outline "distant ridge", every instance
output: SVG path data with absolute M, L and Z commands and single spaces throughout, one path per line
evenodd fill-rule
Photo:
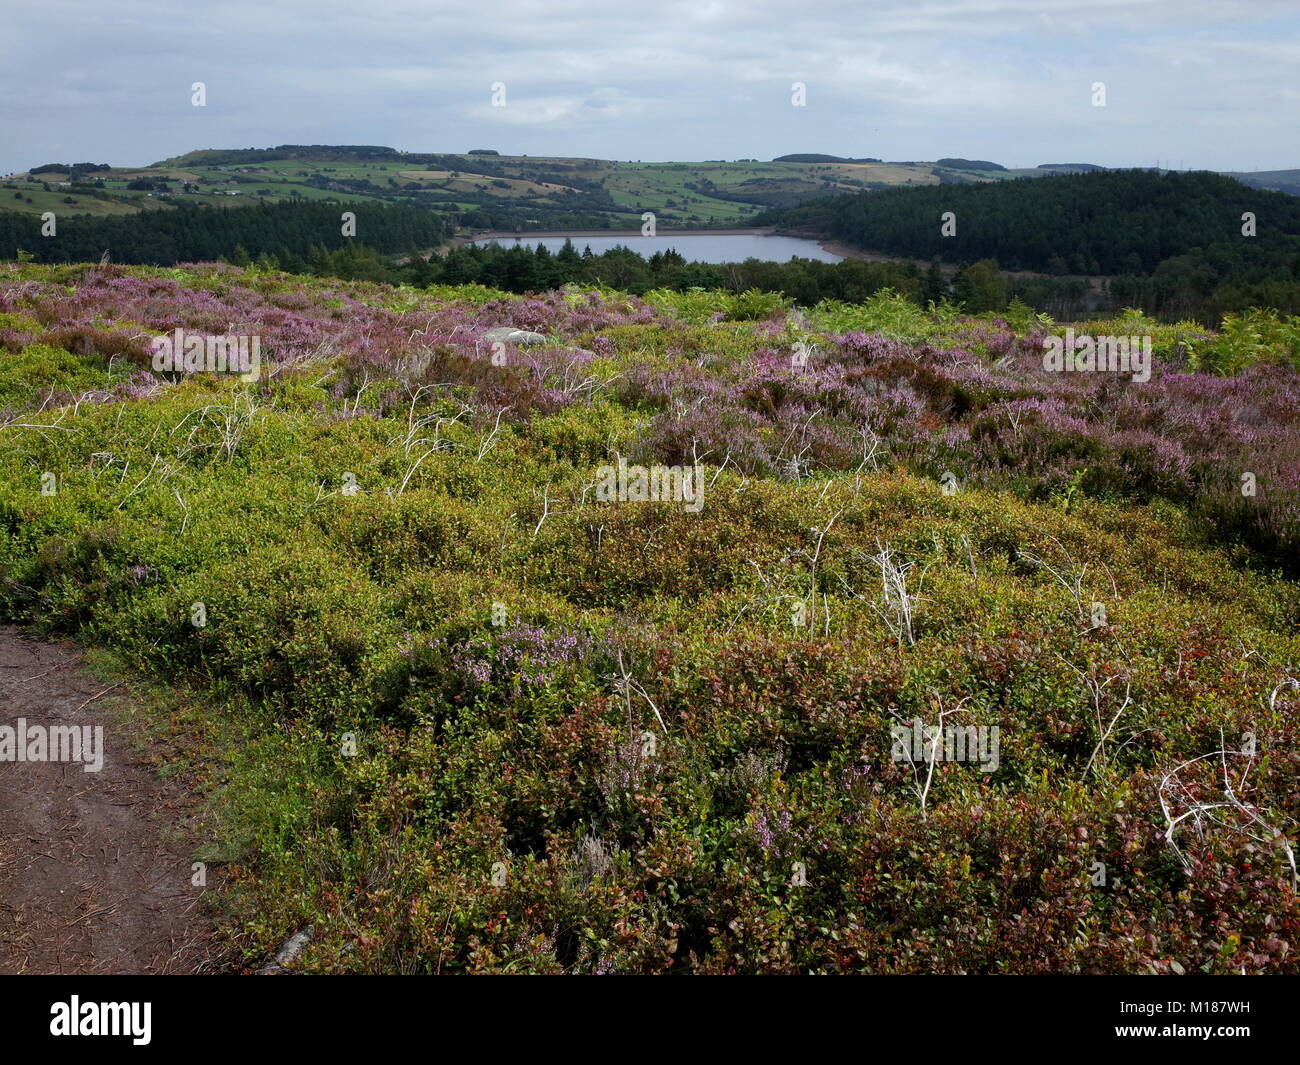
M 1227 172 L 1225 176 L 1229 176 L 1250 187 L 1283 192 L 1293 195 L 1300 195 L 1300 168 L 1291 170 L 1251 172 Z
M 936 166 L 953 169 L 966 170 L 1004 171 L 1008 168 L 998 163 L 985 160 L 975 160 L 956 157 L 944 157 L 935 161 Z
M 856 158 L 814 153 L 789 154 L 774 158 L 772 162 L 821 163 L 881 163 L 882 159 L 867 157 Z

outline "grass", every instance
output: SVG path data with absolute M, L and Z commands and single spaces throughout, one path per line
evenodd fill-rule
M 642 211 L 653 210 L 666 223 L 727 226 L 741 223 L 766 207 L 814 197 L 896 185 L 932 185 L 940 181 L 935 164 L 747 162 L 625 161 L 561 158 L 490 156 L 491 165 L 504 168 L 505 177 L 481 173 L 478 157 L 458 156 L 464 167 L 456 172 L 414 166 L 400 159 L 370 160 L 286 159 L 212 166 L 210 153 L 199 151 L 148 167 L 120 168 L 95 175 L 118 200 L 104 203 L 81 195 L 76 210 L 94 214 L 113 214 L 165 206 L 125 187 L 132 179 L 155 177 L 200 183 L 205 193 L 174 195 L 179 199 L 214 203 L 210 190 L 236 178 L 246 197 L 263 191 L 270 200 L 296 195 L 312 199 L 332 198 L 347 202 L 388 200 L 408 186 L 445 197 L 443 203 L 457 202 L 463 211 L 483 204 L 462 198 L 469 194 L 514 207 L 540 204 L 564 207 L 563 190 L 542 179 L 548 173 L 565 175 L 558 184 L 583 190 L 589 183 L 610 194 L 614 209 L 584 206 L 582 212 L 602 214 L 614 225 L 639 225 Z M 20 188 L 36 188 L 36 203 L 10 202 L 0 189 L 0 208 L 36 212 L 60 208 L 63 194 L 45 194 L 18 175 Z M 957 170 L 966 180 L 978 182 L 1042 176 L 1048 172 L 1034 168 L 1002 171 Z M 356 191 L 341 186 L 322 189 L 311 181 L 320 178 L 339 180 L 365 179 L 380 186 L 380 191 Z M 1295 172 L 1272 172 L 1243 176 L 1277 184 Z M 46 181 L 66 180 L 65 172 L 40 175 Z M 214 202 L 239 203 L 237 198 L 220 196 Z
M 929 163 L 908 167 L 868 164 L 732 163 L 675 162 L 647 163 L 503 156 L 490 158 L 492 163 L 505 168 L 508 176 L 501 179 L 475 171 L 475 157 L 463 156 L 464 168 L 453 177 L 450 171 L 415 168 L 402 160 L 352 161 L 292 159 L 219 166 L 204 165 L 202 151 L 146 168 L 118 168 L 95 176 L 104 180 L 109 192 L 135 201 L 88 207 L 90 213 L 120 213 L 145 206 L 146 196 L 126 190 L 127 182 L 138 177 L 163 177 L 199 183 L 207 190 L 236 177 L 250 181 L 236 186 L 248 196 L 262 190 L 273 200 L 295 193 L 307 198 L 334 198 L 350 202 L 385 199 L 397 191 L 388 182 L 446 193 L 449 203 L 459 193 L 473 193 L 521 207 L 533 202 L 561 205 L 562 190 L 535 177 L 549 166 L 574 168 L 574 182 L 593 181 L 608 192 L 619 209 L 607 212 L 612 222 L 639 225 L 639 213 L 652 209 L 666 222 L 726 225 L 742 222 L 769 203 L 764 197 L 774 192 L 808 195 L 855 191 L 867 182 L 889 184 L 936 182 Z M 365 179 L 383 187 L 382 194 L 320 188 L 308 181 L 312 176 L 333 179 Z M 742 196 L 751 189 L 755 198 L 739 201 L 712 196 L 707 188 L 686 189 L 686 182 L 710 181 L 723 193 Z M 213 196 L 178 193 L 175 198 L 210 202 Z M 66 180 L 66 173 L 40 175 L 48 181 Z M 34 207 L 15 202 L 14 209 L 30 210 Z M 504 180 L 506 187 L 494 186 L 493 180 Z M 0 208 L 12 206 L 0 198 Z M 480 205 L 471 201 L 464 209 Z
M 100 200 L 86 194 L 52 186 L 51 191 L 46 193 L 41 186 L 22 183 L 0 183 L 0 209 L 19 211 L 23 213 L 39 215 L 51 210 L 58 216 L 72 214 L 84 214 L 96 216 L 113 216 L 136 213 L 142 208 L 142 204 L 115 200 Z M 75 201 L 72 205 L 64 202 L 69 197 Z M 21 194 L 21 201 L 16 197 L 16 193 Z

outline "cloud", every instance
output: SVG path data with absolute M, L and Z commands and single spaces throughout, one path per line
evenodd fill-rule
M 432 7 L 417 0 L 376 0 L 357 6 L 330 0 L 241 0 L 205 7 L 153 0 L 116 0 L 109 8 L 86 0 L 47 0 L 9 11 L 0 45 L 0 172 L 72 156 L 126 165 L 201 147 L 272 145 L 288 142 L 384 143 L 409 150 L 454 151 L 493 146 L 504 152 L 639 158 L 767 157 L 798 150 L 912 159 L 964 153 L 1020 166 L 1065 157 L 1115 165 L 1148 164 L 1153 148 L 1202 167 L 1298 166 L 1294 73 L 1300 54 L 1300 19 L 1289 0 L 1254 0 L 1248 9 L 1225 0 L 929 0 L 666 0 L 655 5 L 591 5 L 588 0 L 498 0 Z M 189 107 L 189 85 L 197 79 L 208 83 L 209 107 Z M 1090 106 L 1092 82 L 1107 83 L 1107 108 Z M 491 107 L 490 85 L 507 84 L 507 107 Z M 807 84 L 807 107 L 791 107 L 793 81 Z

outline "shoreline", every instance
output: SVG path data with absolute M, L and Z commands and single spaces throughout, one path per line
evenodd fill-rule
M 828 252 L 839 256 L 843 259 L 853 259 L 874 262 L 912 263 L 922 269 L 928 268 L 930 261 L 858 249 L 830 239 L 817 241 L 818 245 Z M 1077 274 L 1055 275 L 1035 271 L 1009 270 L 999 267 L 999 275 L 1012 278 L 1053 278 L 1061 280 L 1077 280 L 1087 282 L 1091 291 L 1100 291 L 1100 284 L 1108 279 L 1108 275 L 1083 275 Z M 955 275 L 963 266 L 959 263 L 939 261 L 940 272 L 948 276 Z
M 818 239 L 811 236 L 801 239 L 813 239 L 825 251 L 838 256 L 842 259 L 852 259 L 875 262 L 896 262 L 905 261 L 896 256 L 891 256 L 881 253 L 862 250 L 832 239 Z M 953 264 L 940 264 L 945 268 Z M 953 265 L 954 271 L 957 266 Z
M 488 240 L 507 241 L 511 240 L 550 239 L 569 237 L 575 240 L 588 237 L 617 237 L 642 238 L 641 229 L 583 229 L 585 230 L 491 231 L 454 237 L 449 243 L 454 246 Z M 704 235 L 720 236 L 743 235 L 765 236 L 778 234 L 772 228 L 676 228 L 672 229 L 658 228 L 654 239 L 661 237 Z
M 698 228 L 658 229 L 655 237 L 705 235 L 720 236 L 742 235 L 753 236 L 782 236 L 815 242 L 819 248 L 841 260 L 855 260 L 871 262 L 913 263 L 920 269 L 928 268 L 930 261 L 860 249 L 834 239 L 821 239 L 811 234 L 778 230 L 772 227 L 728 228 L 716 229 Z M 626 237 L 630 239 L 641 239 L 641 230 L 586 229 L 582 230 L 554 230 L 510 232 L 494 231 L 454 237 L 439 250 L 442 255 L 450 248 L 490 240 L 504 242 L 515 240 L 523 242 L 533 238 L 573 238 L 576 247 L 584 237 Z M 999 273 L 1009 277 L 1045 278 L 1056 276 L 1064 280 L 1081 280 L 1087 283 L 1091 291 L 1098 292 L 1106 275 L 1050 275 L 1033 271 L 1011 271 L 999 269 Z M 941 260 L 940 269 L 945 276 L 954 276 L 961 268 L 961 264 Z
M 758 228 L 732 228 L 718 229 L 704 228 L 658 229 L 655 237 L 706 235 L 719 236 L 745 235 L 750 236 L 785 236 L 795 239 L 812 241 L 823 250 L 842 259 L 852 259 L 877 262 L 897 262 L 910 261 L 902 258 L 856 248 L 833 239 L 822 239 L 807 233 L 783 232 L 771 227 Z M 580 230 L 496 231 L 458 236 L 450 240 L 447 246 L 458 246 L 491 240 L 502 241 L 540 239 L 572 238 L 576 244 L 583 237 L 616 237 L 641 238 L 640 229 L 584 229 Z M 942 263 L 941 267 L 946 271 L 956 272 L 958 264 Z

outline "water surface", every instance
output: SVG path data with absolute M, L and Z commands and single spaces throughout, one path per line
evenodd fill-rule
M 618 246 L 624 246 L 647 258 L 655 253 L 674 249 L 688 261 L 707 263 L 741 262 L 749 258 L 781 262 L 797 257 L 837 263 L 843 258 L 825 250 L 814 240 L 777 235 L 696 233 L 692 234 L 660 234 L 654 237 L 645 237 L 635 233 L 628 234 L 570 237 L 579 254 L 588 246 L 597 255 Z M 491 238 L 473 242 L 477 244 L 496 243 L 505 246 L 520 244 L 533 247 L 540 243 L 553 253 L 562 248 L 566 238 L 562 236 L 539 237 L 524 235 L 517 238 Z

